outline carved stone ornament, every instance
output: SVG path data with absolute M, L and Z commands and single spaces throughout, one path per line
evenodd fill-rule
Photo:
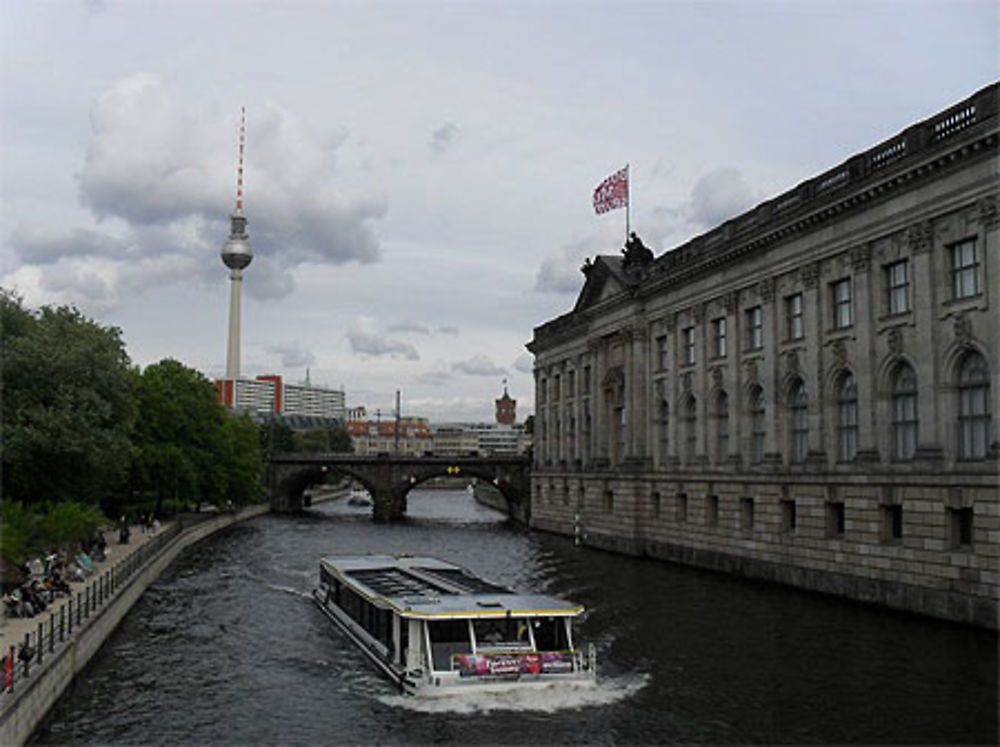
M 682 379 L 682 383 L 684 392 L 689 393 L 692 391 L 693 377 L 691 372 L 688 372 L 683 375 Z
M 666 389 L 664 379 L 659 379 L 661 380 L 656 381 L 655 387 L 655 391 L 657 398 L 662 399 L 665 397 L 665 391 Z
M 819 265 L 816 261 L 805 265 L 800 268 L 800 277 L 803 284 L 807 289 L 816 289 L 820 273 L 819 270 Z
M 863 244 L 853 247 L 850 252 L 851 266 L 855 272 L 865 272 L 870 268 L 871 254 L 871 248 L 869 244 Z
M 978 217 L 980 225 L 987 230 L 993 230 L 997 228 L 998 220 L 997 199 L 995 195 L 991 195 L 981 199 L 978 204 L 979 217 Z
M 957 341 L 964 345 L 971 342 L 972 336 L 971 321 L 967 315 L 963 313 L 956 316 L 953 322 L 953 330 Z
M 722 304 L 726 312 L 730 314 L 734 313 L 738 307 L 739 299 L 739 295 L 738 291 L 732 291 L 722 295 Z
M 785 354 L 786 362 L 786 369 L 789 374 L 798 375 L 801 369 L 797 350 L 790 350 Z
M 933 230 L 931 220 L 922 221 L 910 226 L 907 230 L 907 241 L 912 252 L 916 254 L 930 250 L 933 240 Z
M 847 347 L 843 340 L 838 340 L 833 343 L 832 349 L 834 360 L 839 368 L 846 365 L 847 361 Z
M 693 306 L 691 313 L 692 318 L 696 324 L 701 324 L 704 320 L 706 312 L 706 305 L 702 303 Z
M 716 388 L 722 388 L 723 384 L 723 369 L 721 366 L 717 366 L 712 369 L 711 374 L 713 382 Z
M 675 332 L 677 325 L 677 316 L 678 316 L 676 312 L 671 312 L 666 315 L 665 321 L 665 325 L 668 332 L 671 333 Z
M 758 367 L 756 359 L 752 359 L 744 362 L 744 367 L 747 381 L 752 384 L 757 384 L 759 381 L 759 376 Z
M 773 301 L 775 293 L 775 282 L 773 278 L 766 278 L 758 283 L 757 288 L 757 293 L 761 300 L 766 303 L 769 303 Z
M 889 329 L 887 336 L 887 342 L 889 350 L 892 354 L 897 356 L 902 353 L 903 343 L 901 331 L 897 328 Z

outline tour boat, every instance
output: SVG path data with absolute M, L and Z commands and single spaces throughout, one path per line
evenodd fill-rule
M 495 692 L 527 687 L 592 686 L 596 683 L 596 661 L 592 643 L 585 653 L 575 644 L 571 622 L 582 613 L 584 607 L 546 595 L 518 593 L 475 576 L 467 570 L 436 558 L 401 555 L 346 555 L 321 558 L 319 586 L 313 593 L 316 604 L 381 670 L 408 693 L 416 695 L 442 695 L 461 692 Z
M 372 505 L 372 500 L 367 490 L 360 486 L 354 485 L 351 489 L 350 495 L 347 501 L 348 505 L 359 507 L 366 507 Z

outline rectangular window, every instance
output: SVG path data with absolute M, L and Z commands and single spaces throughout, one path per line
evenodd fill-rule
M 970 239 L 951 246 L 951 264 L 953 284 L 953 298 L 958 299 L 977 295 L 981 292 L 980 283 L 980 267 L 977 248 L 975 239 Z
M 723 317 L 713 320 L 712 324 L 713 336 L 713 350 L 715 358 L 725 358 L 727 354 L 726 325 L 726 318 Z
M 658 518 L 660 516 L 661 508 L 661 495 L 658 491 L 651 494 L 651 514 L 654 518 Z
M 762 308 L 757 306 L 746 310 L 748 349 L 755 350 L 763 347 L 763 335 Z
M 973 509 L 970 507 L 956 508 L 948 508 L 949 543 L 952 549 L 969 548 L 973 543 Z
M 908 260 L 903 260 L 886 266 L 885 275 L 887 290 L 888 314 L 900 314 L 910 311 L 909 296 L 909 283 Z
M 845 507 L 843 502 L 834 501 L 826 503 L 826 529 L 828 537 L 843 537 L 845 530 Z
M 567 397 L 574 397 L 576 393 L 576 380 L 575 371 L 569 371 L 567 375 L 568 376 L 567 383 Z
M 682 330 L 683 358 L 685 364 L 691 364 L 695 363 L 695 332 L 694 327 L 688 327 Z
M 903 534 L 903 509 L 901 504 L 886 504 L 881 506 L 881 537 L 883 542 L 892 542 L 901 541 Z
M 740 499 L 741 515 L 741 529 L 749 531 L 753 529 L 754 523 L 754 499 L 750 497 L 745 497 Z
M 794 500 L 788 499 L 781 501 L 781 530 L 787 533 L 795 531 L 797 518 L 796 513 L 796 504 Z
M 840 329 L 849 327 L 853 324 L 852 309 L 852 288 L 850 279 L 842 279 L 831 284 L 832 297 L 833 301 L 833 313 L 834 329 Z
M 679 522 L 685 522 L 687 519 L 687 497 L 686 493 L 678 493 L 676 496 L 676 520 Z
M 716 526 L 718 522 L 718 495 L 706 495 L 706 512 L 705 514 L 706 524 L 710 526 Z
M 547 398 L 547 392 L 548 380 L 543 377 L 540 381 L 538 392 L 538 402 L 541 404 L 545 403 Z
M 583 372 L 583 382 L 582 380 L 583 394 L 585 395 L 589 394 L 591 383 L 591 368 L 589 365 L 584 367 Z
M 553 380 L 553 389 L 552 396 L 553 400 L 557 401 L 561 398 L 560 376 L 556 375 Z
M 803 297 L 801 293 L 797 293 L 785 298 L 786 321 L 787 327 L 786 331 L 788 340 L 801 340 L 804 336 L 803 311 Z
M 616 460 L 622 460 L 625 456 L 626 416 L 625 407 L 619 407 L 614 409 L 614 416 L 616 443 Z
M 657 371 L 666 371 L 668 368 L 668 339 L 666 335 L 656 337 L 656 351 Z
M 604 513 L 610 514 L 613 513 L 614 507 L 614 500 L 613 491 L 609 490 L 605 490 L 603 494 L 603 507 Z

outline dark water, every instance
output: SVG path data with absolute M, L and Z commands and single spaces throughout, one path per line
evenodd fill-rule
M 721 575 L 573 547 L 565 538 L 525 532 L 455 491 L 411 492 L 407 523 L 374 526 L 360 510 L 335 502 L 298 517 L 265 516 L 236 526 L 195 546 L 151 587 L 34 737 L 35 744 L 167 744 L 198 745 L 428 744 L 901 743 L 997 743 L 997 638 L 993 634 L 777 587 L 737 581 Z M 598 646 L 600 686 L 593 692 L 571 695 L 479 696 L 429 703 L 399 695 L 308 601 L 321 555 L 335 552 L 403 552 L 440 555 L 506 585 L 564 596 L 589 607 L 579 632 Z

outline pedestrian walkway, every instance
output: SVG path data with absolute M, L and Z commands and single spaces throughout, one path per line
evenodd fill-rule
M 140 525 L 130 526 L 130 541 L 126 544 L 118 544 L 118 529 L 105 531 L 105 538 L 108 544 L 108 552 L 104 561 L 93 563 L 94 571 L 91 576 L 83 580 L 70 583 L 72 593 L 67 596 L 59 596 L 42 612 L 30 618 L 4 617 L 0 621 L 0 655 L 7 653 L 12 645 L 18 648 L 28 634 L 34 635 L 38 628 L 39 623 L 50 620 L 50 614 L 59 617 L 60 609 L 108 569 L 131 555 L 155 536 L 151 533 L 143 533 Z M 158 534 L 162 534 L 170 525 L 169 521 L 159 528 Z

